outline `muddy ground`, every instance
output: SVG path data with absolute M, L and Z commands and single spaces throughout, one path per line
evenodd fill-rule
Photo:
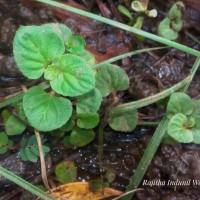
M 137 49 L 156 46 L 163 46 L 148 40 L 144 42 L 136 40 L 135 36 L 123 31 L 98 22 L 53 8 L 27 0 L 0 0 L 0 102 L 12 95 L 16 92 L 21 91 L 21 84 L 26 85 L 28 87 L 37 84 L 37 82 L 26 80 L 18 70 L 15 64 L 12 53 L 12 44 L 14 35 L 17 29 L 20 25 L 41 24 L 49 22 L 61 22 L 69 26 L 75 33 L 83 36 L 87 42 L 87 49 L 91 51 L 96 57 L 97 63 L 117 55 Z M 159 186 L 151 186 L 140 185 L 144 190 L 136 193 L 134 199 L 139 200 L 198 200 L 200 195 L 200 185 L 195 185 L 192 180 L 200 180 L 200 149 L 199 145 L 190 144 L 186 145 L 177 144 L 172 146 L 163 143 L 159 149 L 144 178 L 143 182 L 151 180 L 164 180 L 166 184 Z M 129 90 L 121 94 L 124 102 L 140 99 L 154 94 L 178 82 L 188 75 L 195 58 L 185 53 L 172 49 L 146 53 L 119 61 L 117 64 L 124 68 L 128 74 L 131 82 Z M 131 133 L 119 133 L 106 128 L 104 142 L 104 154 L 103 161 L 104 169 L 109 168 L 113 169 L 116 173 L 116 177 L 111 186 L 117 189 L 125 190 L 130 178 L 140 159 L 155 129 L 156 128 L 137 127 L 135 131 Z M 77 150 L 67 150 L 61 145 L 51 143 L 52 151 L 50 155 L 53 161 L 52 166 L 63 160 L 71 160 L 75 162 L 78 170 L 78 180 L 89 180 L 99 177 L 98 159 L 97 150 L 97 142 L 95 142 Z M 0 156 L 0 165 L 14 172 L 24 178 L 35 184 L 41 183 L 40 172 L 40 167 L 39 163 L 33 164 L 28 162 L 24 162 L 19 158 L 18 149 L 13 149 L 9 153 Z M 187 30 L 200 40 L 200 13 L 198 0 L 187 0 L 184 21 L 184 27 L 177 42 L 184 44 L 200 51 L 200 46 L 186 35 Z M 127 19 L 118 13 L 115 8 L 118 3 L 123 1 L 112 1 L 104 1 L 70 1 L 70 5 L 112 18 L 122 22 L 127 23 Z M 156 28 L 160 20 L 164 17 L 174 1 L 170 0 L 166 1 L 156 0 L 152 0 L 149 7 L 158 9 L 158 17 L 154 19 L 145 17 L 143 29 L 156 34 Z M 19 188 L 4 179 L 0 177 L 0 200 L 17 199 L 32 199 L 26 194 Z M 160 120 L 163 115 L 163 109 L 155 105 L 151 105 L 140 110 L 140 119 Z M 188 94 L 195 99 L 199 98 L 200 90 L 199 71 L 191 84 Z M 167 184 L 169 180 L 191 180 L 190 186 L 179 186 L 175 187 Z M 53 168 L 49 167 L 49 178 L 51 179 Z M 4 130 L 2 118 L 0 120 L 1 130 Z M 105 7 L 101 7 L 96 2 L 104 3 Z M 31 132 L 27 129 L 23 135 L 27 135 Z M 20 141 L 20 137 L 16 137 L 15 140 Z M 69 2 L 63 0 L 64 3 Z

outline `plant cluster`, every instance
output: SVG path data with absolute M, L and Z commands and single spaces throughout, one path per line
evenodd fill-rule
M 108 64 L 100 65 L 98 69 L 94 69 L 90 66 L 95 63 L 95 58 L 90 52 L 85 49 L 86 44 L 83 38 L 72 34 L 71 30 L 65 24 L 55 24 L 51 23 L 40 26 L 30 26 L 20 27 L 15 36 L 13 45 L 14 57 L 19 68 L 24 75 L 30 79 L 38 79 L 43 77 L 49 84 L 52 89 L 45 90 L 39 86 L 35 86 L 25 92 L 22 103 L 17 103 L 12 111 L 7 109 L 3 110 L 2 114 L 5 124 L 6 134 L 10 136 L 22 134 L 28 124 L 32 126 L 35 130 L 59 135 L 64 136 L 63 142 L 66 147 L 81 147 L 89 143 L 94 140 L 95 136 L 94 128 L 99 124 L 100 118 L 98 111 L 104 98 L 111 94 L 112 98 L 108 105 L 108 111 L 120 103 L 115 92 L 122 90 L 126 90 L 129 86 L 129 79 L 125 71 L 116 65 Z M 121 115 L 113 117 L 109 116 L 109 112 L 101 114 L 104 119 L 114 130 L 121 131 L 131 131 L 137 126 L 137 111 L 125 113 Z M 23 160 L 37 161 L 39 154 L 36 138 L 32 136 L 27 140 L 22 140 L 20 154 Z M 48 147 L 43 146 L 44 153 L 49 151 Z

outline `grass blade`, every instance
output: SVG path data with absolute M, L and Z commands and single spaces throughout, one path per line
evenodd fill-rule
M 45 200 L 54 200 L 56 199 L 50 196 L 50 195 L 45 193 L 45 192 L 41 190 L 37 187 L 33 185 L 28 182 L 17 176 L 13 173 L 7 170 L 2 167 L 0 167 L 0 175 L 16 184 L 39 197 Z

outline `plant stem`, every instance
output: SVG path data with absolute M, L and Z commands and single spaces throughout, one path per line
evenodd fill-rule
M 127 25 L 110 19 L 93 14 L 89 12 L 85 11 L 69 6 L 66 5 L 52 0 L 36 0 L 37 2 L 41 2 L 67 11 L 93 19 L 119 28 L 124 30 L 132 32 L 132 33 L 140 35 L 152 40 L 156 41 L 161 43 L 175 48 L 193 55 L 196 56 L 200 56 L 200 52 L 198 51 L 183 45 L 169 40 L 150 33 L 144 31 Z
M 192 76 L 190 74 L 189 76 L 173 86 L 159 93 L 149 97 L 143 99 L 128 103 L 122 104 L 119 105 L 115 107 L 111 110 L 109 114 L 113 117 L 113 116 L 117 116 L 126 112 L 133 110 L 149 105 L 158 101 L 165 98 L 181 88 L 185 85 L 190 81 Z
M 137 50 L 130 52 L 114 57 L 101 62 L 96 64 L 90 67 L 93 69 L 96 69 L 100 67 L 102 67 L 100 66 L 107 63 L 111 63 L 117 61 L 126 57 L 132 56 L 138 54 L 147 52 L 157 50 L 168 48 L 170 47 L 157 47 L 153 48 L 149 48 L 138 50 Z
M 43 182 L 47 190 L 50 191 L 51 189 L 48 183 L 47 174 L 46 167 L 45 158 L 44 160 L 44 155 L 42 147 L 42 143 L 41 139 L 40 134 L 38 131 L 34 130 L 36 136 L 39 152 L 40 156 L 41 172 Z

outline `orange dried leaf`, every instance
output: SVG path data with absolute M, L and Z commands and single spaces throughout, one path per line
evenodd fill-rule
M 73 182 L 75 183 L 70 183 L 62 185 L 51 190 L 50 193 L 52 196 L 58 200 L 99 200 L 107 197 L 118 196 L 122 194 L 122 192 L 111 188 L 104 188 L 104 189 L 99 191 L 93 192 L 89 189 L 89 183 L 87 182 Z

